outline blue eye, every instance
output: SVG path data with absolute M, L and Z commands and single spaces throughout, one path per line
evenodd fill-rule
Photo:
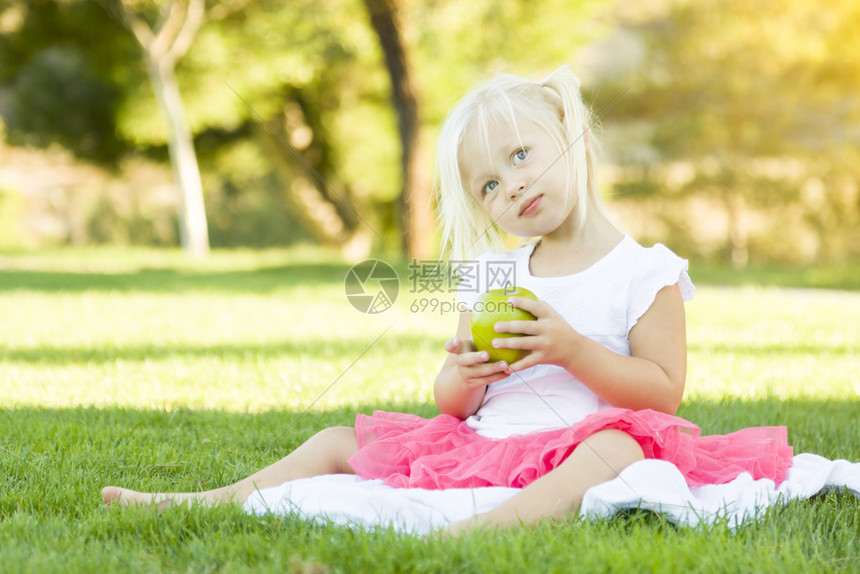
M 512 157 L 512 164 L 517 165 L 526 159 L 528 155 L 528 153 L 525 149 L 521 149 L 515 153 Z
M 491 192 L 498 187 L 499 183 L 496 181 L 490 181 L 485 184 L 485 185 L 482 191 L 485 195 Z

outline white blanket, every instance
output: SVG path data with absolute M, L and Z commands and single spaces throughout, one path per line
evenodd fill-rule
M 579 514 L 589 518 L 609 517 L 622 510 L 640 508 L 657 511 L 673 523 L 693 526 L 725 519 L 732 530 L 745 521 L 755 518 L 771 505 L 784 504 L 793 499 L 805 499 L 827 490 L 848 491 L 860 499 L 860 464 L 841 460 L 832 461 L 813 454 L 801 454 L 794 457 L 788 478 L 777 488 L 771 480 L 753 480 L 751 475 L 744 473 L 730 483 L 689 488 L 677 468 L 671 463 L 659 460 L 643 460 L 628 467 L 612 480 L 594 487 L 586 492 Z M 316 521 L 369 528 L 382 526 L 421 535 L 490 509 L 517 493 L 518 489 L 497 487 L 447 490 L 401 489 L 386 486 L 379 480 L 363 480 L 352 475 L 327 475 L 288 482 L 280 486 L 259 491 L 248 499 L 243 508 L 250 514 L 273 513 L 279 515 L 295 514 Z

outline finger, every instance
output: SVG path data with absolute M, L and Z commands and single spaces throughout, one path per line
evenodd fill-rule
M 518 361 L 515 362 L 510 365 L 510 370 L 513 372 L 519 372 L 536 365 L 539 364 L 539 361 L 534 353 L 530 353 Z
M 454 354 L 458 353 L 461 347 L 461 341 L 456 337 L 449 339 L 445 341 L 444 347 L 447 352 Z
M 508 375 L 503 375 L 495 374 L 497 375 L 467 379 L 464 380 L 465 385 L 470 388 L 481 388 L 498 381 L 506 377 Z
M 493 376 L 500 373 L 510 374 L 509 372 L 509 366 L 503 361 L 497 361 L 499 362 L 474 364 L 464 367 L 467 379 L 472 379 Z
M 541 317 L 545 310 L 545 303 L 541 301 L 520 297 L 511 296 L 507 299 L 508 303 L 517 308 L 530 312 L 537 317 Z
M 483 386 L 488 385 L 506 378 L 511 374 L 503 371 L 474 381 L 480 383 L 474 386 Z
M 454 354 L 460 354 L 477 351 L 477 350 L 472 339 L 460 339 L 456 337 L 447 340 L 445 343 L 445 348 L 447 352 Z
M 500 321 L 494 324 L 494 330 L 499 333 L 513 333 L 533 335 L 538 334 L 541 328 L 537 321 L 533 320 Z
M 489 384 L 505 378 L 514 373 L 510 369 L 509 365 L 505 364 L 503 368 L 498 366 L 501 362 L 490 364 L 500 370 L 496 370 L 485 374 L 468 379 L 470 386 L 476 386 Z
M 459 354 L 457 360 L 457 364 L 462 367 L 469 367 L 474 365 L 486 363 L 489 361 L 490 357 L 489 353 L 485 351 L 477 351 L 475 352 L 468 352 Z
M 493 339 L 492 346 L 497 349 L 514 349 L 533 350 L 537 347 L 539 343 L 534 336 L 528 336 L 524 337 L 506 337 Z
M 472 338 L 462 339 L 461 342 L 462 344 L 460 352 L 473 352 L 477 351 L 477 349 Z

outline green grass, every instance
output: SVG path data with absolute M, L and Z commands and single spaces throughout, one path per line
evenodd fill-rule
M 0 569 L 25 572 L 126 571 L 380 572 L 759 571 L 767 572 L 856 571 L 860 566 L 860 502 L 849 495 L 834 493 L 776 508 L 732 534 L 725 527 L 679 529 L 652 515 L 633 513 L 597 523 L 575 521 L 524 531 L 479 533 L 457 541 L 426 540 L 387 531 L 366 532 L 311 524 L 291 518 L 250 517 L 236 507 L 171 509 L 159 516 L 134 509 L 102 510 L 98 491 L 104 484 L 121 484 L 146 490 L 191 490 L 217 487 L 279 458 L 323 426 L 352 423 L 355 413 L 381 408 L 433 415 L 431 382 L 445 355 L 441 345 L 457 324 L 453 313 L 411 312 L 406 264 L 397 265 L 404 285 L 393 309 L 374 316 L 355 312 L 342 293 L 348 265 L 327 252 L 306 248 L 263 252 L 217 252 L 205 263 L 189 263 L 177 252 L 103 249 L 0 253 Z M 728 432 L 744 426 L 786 424 L 796 451 L 860 461 L 858 342 L 860 338 L 860 292 L 802 289 L 796 274 L 787 273 L 786 288 L 753 286 L 755 278 L 734 277 L 739 287 L 702 286 L 687 307 L 690 354 L 687 396 L 679 414 L 698 423 L 706 434 Z
M 789 267 L 769 265 L 752 265 L 741 271 L 737 270 L 725 265 L 709 264 L 698 264 L 694 267 L 698 283 L 738 286 L 773 286 L 803 288 L 819 288 L 849 290 L 860 290 L 860 262 L 851 262 L 847 264 L 797 267 Z

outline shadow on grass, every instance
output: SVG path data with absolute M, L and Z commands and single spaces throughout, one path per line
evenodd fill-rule
M 395 403 L 365 403 L 321 411 L 275 410 L 259 413 L 238 413 L 215 410 L 179 409 L 170 411 L 149 409 L 76 407 L 67 409 L 28 407 L 0 410 L 0 434 L 3 438 L 0 459 L 6 481 L 13 480 L 16 473 L 47 477 L 57 464 L 104 474 L 105 480 L 144 475 L 151 478 L 203 480 L 209 485 L 242 477 L 284 456 L 321 429 L 332 426 L 353 426 L 356 413 L 368 414 L 375 410 L 407 412 L 426 417 L 435 416 L 438 412 L 432 403 L 399 402 Z M 841 458 L 860 462 L 860 434 L 856 433 L 856 417 L 860 404 L 858 399 L 821 400 L 803 399 L 782 400 L 771 398 L 748 400 L 728 398 L 719 401 L 697 400 L 684 404 L 678 414 L 700 426 L 703 434 L 725 434 L 745 427 L 783 425 L 788 427 L 789 443 L 795 447 L 795 453 L 810 452 L 832 459 Z
M 298 410 L 270 411 L 262 413 L 246 414 L 212 410 L 164 410 L 90 407 L 64 408 L 21 407 L 0 410 L 0 518 L 22 509 L 55 514 L 59 508 L 76 512 L 84 496 L 90 508 L 98 504 L 100 488 L 107 485 L 120 485 L 143 490 L 196 491 L 230 484 L 283 457 L 324 427 L 352 425 L 358 412 L 369 414 L 372 408 L 349 407 L 304 413 Z M 384 409 L 409 411 L 428 417 L 435 415 L 435 407 L 425 403 L 381 404 Z
M 259 343 L 188 345 L 173 343 L 162 345 L 154 344 L 88 347 L 44 345 L 22 348 L 10 348 L 0 345 L 0 360 L 37 365 L 110 364 L 120 360 L 129 362 L 178 358 L 203 358 L 233 360 L 245 358 L 274 359 L 285 357 L 329 358 L 358 356 L 366 350 L 368 341 L 349 339 L 317 339 L 306 337 L 300 340 L 289 339 Z M 747 343 L 735 345 L 728 344 L 691 346 L 690 350 L 696 352 L 710 352 L 754 357 L 761 356 L 787 355 L 842 356 L 855 353 L 855 349 L 847 345 L 837 346 L 826 344 L 789 343 L 753 346 Z M 398 334 L 398 346 L 404 348 L 419 348 L 428 341 L 425 335 Z
M 352 263 L 335 261 L 314 263 L 301 262 L 224 271 L 181 269 L 167 267 L 146 267 L 130 272 L 88 272 L 0 269 L 0 291 L 69 292 L 129 292 L 174 293 L 186 291 L 222 293 L 257 293 L 264 294 L 301 286 L 329 286 L 342 289 Z M 408 261 L 382 259 L 394 268 L 400 281 L 400 289 L 403 293 L 417 280 L 415 276 L 417 272 Z
M 182 262 L 154 267 L 146 267 L 130 272 L 109 273 L 105 272 L 82 272 L 15 269 L 0 270 L 0 291 L 20 290 L 66 292 L 98 291 L 143 292 L 174 292 L 187 290 L 266 293 L 285 288 L 303 285 L 342 285 L 351 263 L 336 261 L 325 261 L 310 263 L 302 261 L 237 270 L 218 271 L 184 268 Z M 780 267 L 751 267 L 740 271 L 723 266 L 694 263 L 692 273 L 695 282 L 702 285 L 749 286 L 768 286 L 802 288 L 821 288 L 860 291 L 860 264 L 802 268 Z M 394 267 L 403 286 L 409 283 L 415 270 L 409 262 L 397 259 L 382 258 Z
M 144 268 L 131 273 L 63 272 L 12 270 L 0 271 L 0 291 L 20 290 L 58 292 L 108 291 L 133 292 L 176 292 L 190 290 L 220 292 L 241 292 L 264 293 L 302 285 L 342 285 L 350 266 L 346 263 L 320 263 L 316 264 L 300 263 L 233 271 L 184 271 L 167 268 Z
M 860 411 L 860 397 L 833 399 L 821 399 L 803 398 L 783 399 L 768 397 L 748 399 L 733 397 L 728 397 L 719 400 L 689 399 L 683 402 L 677 415 L 695 423 L 702 429 L 702 434 L 726 434 L 743 428 L 757 426 L 787 426 L 789 444 L 793 446 L 795 454 L 809 452 L 832 459 L 843 458 L 853 461 L 860 461 L 860 435 L 857 431 L 857 416 Z
M 363 404 L 322 411 L 275 410 L 253 414 L 206 410 L 147 410 L 124 408 L 49 408 L 28 407 L 0 410 L 0 523 L 14 515 L 65 521 L 90 520 L 101 507 L 100 489 L 110 484 L 146 491 L 164 492 L 201 491 L 228 485 L 284 457 L 317 432 L 330 426 L 352 426 L 357 412 L 368 414 L 375 409 L 409 412 L 426 417 L 436 416 L 436 407 L 429 403 L 400 402 L 371 405 Z M 860 436 L 855 431 L 858 400 L 762 400 L 754 401 L 726 400 L 718 402 L 698 401 L 685 405 L 680 414 L 701 425 L 704 434 L 721 434 L 749 426 L 786 424 L 795 453 L 812 452 L 828 458 L 860 461 Z
M 358 357 L 366 351 L 371 340 L 353 339 L 319 338 L 305 336 L 302 340 L 289 339 L 259 343 L 188 345 L 173 343 L 163 345 L 147 344 L 137 345 L 86 347 L 44 345 L 25 348 L 10 348 L 0 345 L 0 361 L 27 363 L 35 365 L 110 364 L 120 360 L 129 362 L 181 358 L 240 360 L 244 358 L 261 359 L 273 359 L 289 357 L 318 358 Z M 397 336 L 398 348 L 418 349 L 427 344 L 427 336 L 413 335 L 403 333 Z

